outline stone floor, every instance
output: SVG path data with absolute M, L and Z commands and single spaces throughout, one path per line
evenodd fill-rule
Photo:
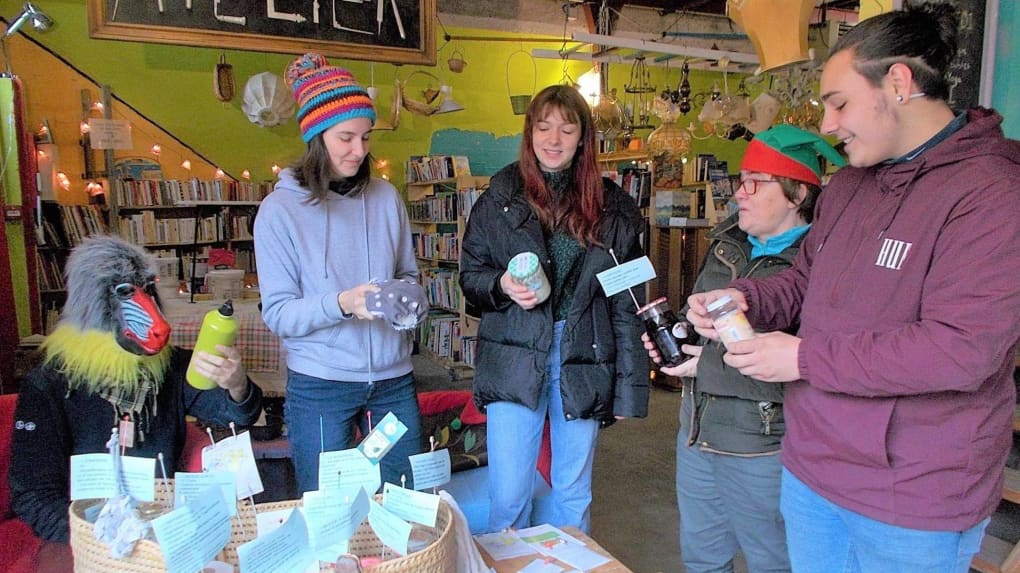
M 648 417 L 640 420 L 624 420 L 601 432 L 596 454 L 593 486 L 592 537 L 635 573 L 680 573 L 684 571 L 678 546 L 679 518 L 675 496 L 675 451 L 680 393 L 652 387 Z M 420 389 L 470 389 L 470 380 L 452 380 L 446 371 L 434 363 L 415 356 L 415 372 Z M 1020 509 L 1004 501 L 988 528 L 988 533 L 1012 542 L 1020 538 Z M 738 555 L 733 573 L 748 573 L 743 560 Z M 1011 465 L 1020 466 L 1020 456 L 1013 455 Z M 1020 451 L 1016 443 L 1013 451 Z

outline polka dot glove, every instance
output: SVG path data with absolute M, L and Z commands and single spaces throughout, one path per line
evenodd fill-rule
M 381 289 L 378 293 L 366 293 L 366 306 L 373 315 L 383 318 L 396 330 L 409 330 L 414 328 L 422 322 L 428 311 L 429 305 L 425 292 L 417 282 L 409 279 L 390 279 L 372 282 Z

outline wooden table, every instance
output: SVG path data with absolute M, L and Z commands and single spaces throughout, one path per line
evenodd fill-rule
M 595 541 L 575 527 L 561 527 L 563 531 L 584 542 L 588 548 L 613 560 L 590 571 L 590 573 L 634 573 L 630 569 L 618 561 Z M 485 550 L 479 547 L 479 551 L 487 565 L 493 568 L 498 573 L 516 573 L 536 559 L 542 559 L 542 554 L 534 554 L 497 561 L 492 560 Z M 565 570 L 574 570 L 569 566 L 556 560 L 552 560 L 563 566 Z

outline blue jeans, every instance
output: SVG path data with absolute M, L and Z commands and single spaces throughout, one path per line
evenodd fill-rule
M 779 510 L 781 465 L 780 455 L 742 457 L 701 451 L 696 443 L 692 448 L 686 445 L 688 433 L 685 427 L 678 436 L 676 486 L 680 520 L 680 536 L 681 556 L 688 573 L 728 573 L 733 571 L 733 560 L 738 550 L 743 551 L 750 573 L 777 572 L 790 572 L 782 515 Z
M 905 528 L 881 522 L 843 508 L 822 497 L 784 468 L 782 476 L 781 509 L 786 522 L 788 546 L 793 570 L 800 573 L 966 573 L 973 557 L 979 549 L 988 518 L 964 531 L 936 531 Z
M 548 415 L 552 455 L 551 468 L 551 492 L 549 524 L 556 526 L 574 526 L 586 532 L 590 530 L 591 483 L 598 422 L 592 419 L 567 421 L 564 415 L 560 385 L 560 347 L 564 323 L 556 322 L 547 367 L 547 382 L 536 410 L 512 402 L 494 402 L 487 405 L 487 442 L 489 465 L 489 494 L 490 502 L 489 531 L 498 531 L 510 527 L 519 528 L 531 526 L 532 494 L 543 428 Z
M 368 421 L 364 413 L 371 412 L 372 425 L 379 422 L 388 412 L 392 412 L 408 429 L 404 435 L 382 459 L 380 465 L 382 481 L 399 484 L 401 476 L 405 475 L 407 488 L 413 488 L 413 478 L 408 456 L 422 452 L 421 421 L 412 373 L 372 383 L 334 381 L 321 379 L 288 370 L 287 395 L 284 403 L 285 417 L 295 470 L 298 495 L 318 488 L 319 452 L 348 449 L 356 446 L 355 426 L 363 437 L 368 434 Z

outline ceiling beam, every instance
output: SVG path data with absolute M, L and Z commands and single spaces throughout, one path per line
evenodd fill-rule
M 756 54 L 701 48 L 644 40 L 578 32 L 572 32 L 572 40 L 589 43 L 605 47 L 620 48 L 626 48 L 643 51 L 714 60 L 726 58 L 733 63 L 760 64 Z

